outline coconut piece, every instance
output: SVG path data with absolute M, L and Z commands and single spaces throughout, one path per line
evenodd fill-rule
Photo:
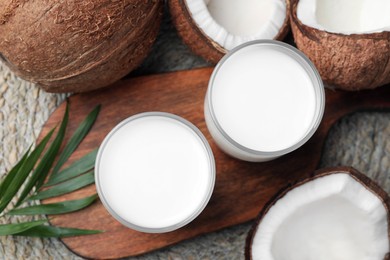
M 158 32 L 162 14 L 163 3 L 159 0 L 148 1 L 140 0 L 112 1 L 105 0 L 85 1 L 81 0 L 61 1 L 25 1 L 5 0 L 0 3 L 0 58 L 18 75 L 27 80 L 37 83 L 49 92 L 80 92 L 94 89 L 109 85 L 124 76 L 140 64 L 148 52 Z
M 207 60 L 213 63 L 217 63 L 228 51 L 241 44 L 250 41 L 260 39 L 275 39 L 280 40 L 284 38 L 288 31 L 289 27 L 289 0 L 243 0 L 239 1 L 235 0 L 168 0 L 173 22 L 179 34 L 192 51 Z
M 302 23 L 313 28 L 330 32 L 349 35 L 352 34 L 359 34 L 376 33 L 390 30 L 390 16 L 388 15 L 390 12 L 390 1 L 384 0 L 313 0 L 299 0 L 297 7 L 297 16 Z
M 370 179 L 352 168 L 340 167 L 318 171 L 312 176 L 288 187 L 275 196 L 263 209 L 248 236 L 246 247 L 246 259 L 277 260 L 287 259 L 292 260 L 312 259 L 321 260 L 379 260 L 388 259 L 389 245 L 390 198 L 387 193 Z
M 390 31 L 390 16 L 387 15 L 380 19 L 382 11 L 388 14 L 390 6 L 389 2 L 378 0 L 382 5 L 375 5 L 372 1 L 356 0 L 341 1 L 331 0 L 324 1 L 320 0 L 292 0 L 291 5 L 291 24 L 295 42 L 298 48 L 308 56 L 315 65 L 325 83 L 340 89 L 349 90 L 372 89 L 390 83 Z M 367 13 L 363 12 L 362 6 L 366 6 L 364 10 L 368 9 Z M 371 3 L 374 7 L 368 8 Z M 352 11 L 347 9 L 352 7 Z

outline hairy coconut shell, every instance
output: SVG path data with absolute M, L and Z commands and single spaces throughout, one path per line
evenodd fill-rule
M 342 89 L 347 90 L 372 89 L 385 84 L 390 83 L 390 32 L 375 33 L 367 34 L 357 34 L 347 35 L 327 32 L 310 27 L 302 23 L 297 16 L 297 8 L 298 0 L 293 0 L 291 8 L 290 19 L 295 42 L 298 48 L 307 55 L 317 68 L 322 78 L 326 84 Z
M 390 223 L 390 197 L 381 187 L 368 177 L 355 169 L 351 167 L 332 167 L 330 168 L 326 168 L 316 171 L 312 174 L 304 179 L 291 184 L 286 187 L 280 191 L 272 198 L 267 203 L 261 211 L 257 218 L 256 217 L 255 222 L 248 234 L 246 241 L 245 252 L 245 259 L 252 260 L 252 248 L 253 240 L 260 222 L 262 221 L 264 217 L 274 205 L 290 191 L 297 187 L 314 180 L 320 177 L 322 177 L 337 173 L 344 173 L 348 174 L 353 178 L 375 194 L 381 199 L 383 205 L 387 212 L 387 223 Z M 388 253 L 384 260 L 390 260 L 390 253 Z M 390 241 L 390 225 L 388 225 L 388 229 L 389 239 Z
M 194 20 L 193 20 L 185 0 L 168 0 L 169 7 L 173 22 L 180 36 L 185 44 L 196 54 L 202 57 L 207 61 L 215 64 L 228 52 L 225 48 L 214 41 L 199 28 Z M 283 26 L 279 31 L 278 35 L 273 39 L 278 40 L 282 40 L 286 36 L 289 31 L 289 22 L 290 4 L 290 0 L 286 0 L 286 17 Z
M 163 0 L 126 0 L 122 1 L 96 0 L 90 1 L 86 0 L 54 1 L 43 0 L 39 1 L 23 0 L 2 0 L 0 4 L 0 58 L 18 75 L 27 80 L 37 83 L 49 92 L 82 92 L 106 86 L 121 78 L 139 65 L 147 54 L 158 32 L 162 14 Z

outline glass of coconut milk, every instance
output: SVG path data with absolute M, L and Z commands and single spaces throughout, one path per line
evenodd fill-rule
M 324 86 L 319 74 L 314 66 L 307 57 L 294 47 L 281 42 L 270 40 L 258 40 L 241 45 L 229 52 L 218 64 L 212 74 L 205 99 L 205 116 L 207 127 L 214 140 L 223 151 L 236 158 L 248 161 L 259 162 L 271 160 L 295 150 L 304 144 L 314 133 L 320 124 L 324 111 L 325 101 Z
M 153 233 L 161 233 L 175 230 L 190 222 L 200 214 L 207 204 L 213 191 L 215 179 L 215 164 L 213 154 L 205 137 L 195 126 L 183 118 L 169 113 L 157 112 L 147 112 L 132 116 L 118 124 L 106 137 L 99 149 L 95 167 L 95 178 L 97 191 L 103 204 L 110 214 L 125 226 L 142 232 Z

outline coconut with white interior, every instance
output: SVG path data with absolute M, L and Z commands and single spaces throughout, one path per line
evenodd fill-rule
M 248 236 L 246 248 L 246 258 L 256 260 L 301 260 L 305 259 L 326 260 L 378 260 L 389 259 L 389 215 L 390 199 L 387 193 L 370 179 L 352 168 L 339 167 L 318 171 L 312 176 L 287 188 L 281 192 L 265 206 Z
M 291 5 L 291 24 L 294 37 L 297 47 L 305 53 L 315 64 L 323 79 L 328 85 L 347 90 L 372 89 L 390 83 L 390 1 L 386 0 L 292 0 Z
M 289 30 L 289 0 L 182 0 L 168 0 L 173 22 L 179 34 L 192 51 L 210 62 L 217 63 L 228 51 L 241 44 L 249 41 L 261 39 L 271 39 L 282 40 Z

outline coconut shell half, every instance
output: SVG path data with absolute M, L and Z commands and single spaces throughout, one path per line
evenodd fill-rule
M 180 36 L 185 44 L 196 54 L 202 57 L 207 61 L 216 64 L 229 50 L 225 48 L 208 36 L 197 24 L 192 17 L 186 2 L 186 0 L 168 0 L 170 12 L 172 17 L 172 20 Z M 273 39 L 282 41 L 289 31 L 289 22 L 290 4 L 289 0 L 286 0 L 286 14 L 284 22 L 277 35 Z
M 273 197 L 261 211 L 247 237 L 245 252 L 245 259 L 273 260 L 288 259 L 294 260 L 299 259 L 389 259 L 390 237 L 390 198 L 387 193 L 368 177 L 354 169 L 349 167 L 337 167 L 320 170 L 301 181 L 291 184 Z M 366 222 L 370 222 L 370 226 L 362 225 Z M 366 238 L 371 244 L 363 243 Z M 349 204 L 359 206 L 349 208 Z M 346 215 L 344 211 L 351 211 Z M 367 249 L 361 250 L 365 245 Z M 360 232 L 354 233 L 359 228 Z M 367 254 L 361 254 L 365 250 Z M 368 255 L 372 258 L 364 258 Z
M 0 59 L 6 64 L 20 77 L 38 84 L 48 92 L 83 92 L 106 86 L 116 81 L 124 76 L 139 65 L 146 56 L 158 32 L 162 14 L 163 1 L 159 0 L 146 1 L 142 0 L 111 1 L 107 0 L 35 1 L 23 1 L 5 0 L 0 3 Z
M 313 28 L 302 23 L 297 16 L 297 10 L 298 0 L 292 0 L 290 17 L 292 30 L 297 47 L 308 56 L 310 60 L 314 63 L 325 83 L 334 87 L 346 90 L 372 89 L 390 83 L 390 32 L 386 32 L 366 34 L 353 34 L 349 35 L 333 33 Z

